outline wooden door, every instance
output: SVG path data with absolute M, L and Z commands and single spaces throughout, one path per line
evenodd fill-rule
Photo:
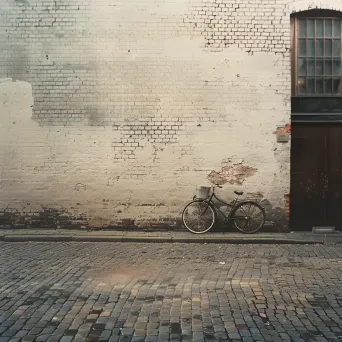
M 340 173 L 342 170 L 342 124 L 304 123 L 294 123 L 292 127 L 291 166 L 291 178 L 290 221 L 291 229 L 296 230 L 310 230 L 316 226 L 334 226 L 338 229 L 342 224 L 340 210 L 342 207 L 342 179 Z
M 341 175 L 342 169 L 342 124 L 329 124 L 327 144 L 328 142 L 327 151 L 328 158 L 327 161 L 327 180 L 328 184 L 327 189 L 327 213 L 328 221 L 332 225 L 341 230 L 342 226 L 342 179 Z

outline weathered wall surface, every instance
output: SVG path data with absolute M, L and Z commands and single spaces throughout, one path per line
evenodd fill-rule
M 192 196 L 196 187 L 207 183 L 206 177 L 211 171 L 227 170 L 227 185 L 221 195 L 227 197 L 236 188 L 259 194 L 267 200 L 270 219 L 282 218 L 284 210 L 284 194 L 289 192 L 289 158 L 290 144 L 277 144 L 273 133 L 277 125 L 290 121 L 290 13 L 312 7 L 342 8 L 338 1 L 259 0 L 244 2 L 235 0 L 171 1 L 124 0 L 2 0 L 0 12 L 0 115 L 0 219 L 1 223 L 68 226 L 72 224 L 101 227 L 111 225 L 159 226 L 176 224 L 183 206 Z

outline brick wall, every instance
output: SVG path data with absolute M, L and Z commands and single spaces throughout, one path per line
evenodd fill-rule
M 257 170 L 253 176 L 243 178 L 243 185 L 230 180 L 222 193 L 223 198 L 229 198 L 235 187 L 264 197 L 270 220 L 283 220 L 285 206 L 284 195 L 289 192 L 289 158 L 290 144 L 278 144 L 273 133 L 277 125 L 290 121 L 290 13 L 322 5 L 319 1 L 261 0 L 245 2 L 234 0 L 172 1 L 124 0 L 3 0 L 0 12 L 0 109 L 1 113 L 0 132 L 0 213 L 3 223 L 67 226 L 152 226 L 177 225 L 182 207 L 192 196 L 196 187 L 207 183 L 206 176 L 212 171 L 240 164 Z M 336 0 L 323 3 L 325 8 L 342 8 Z

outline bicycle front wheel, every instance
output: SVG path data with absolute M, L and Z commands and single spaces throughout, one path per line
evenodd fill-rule
M 247 202 L 242 202 L 237 205 L 234 210 L 232 214 L 232 218 L 234 222 L 235 227 L 243 233 L 254 233 L 261 229 L 265 222 L 265 213 L 263 208 L 258 204 L 254 202 L 250 201 L 245 201 Z
M 182 220 L 185 227 L 191 232 L 195 234 L 202 234 L 208 232 L 213 226 L 215 222 L 216 218 L 216 214 L 215 210 L 210 203 L 208 203 L 202 200 L 194 200 L 187 205 L 184 209 L 182 215 Z

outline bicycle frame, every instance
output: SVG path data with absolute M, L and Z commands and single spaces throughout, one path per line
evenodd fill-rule
M 215 187 L 213 187 L 213 191 L 208 200 L 203 200 L 206 202 L 213 205 L 216 211 L 220 213 L 224 218 L 225 221 L 228 221 L 238 219 L 242 217 L 236 217 L 232 218 L 231 215 L 233 211 L 233 210 L 238 202 L 238 200 L 239 196 L 236 197 L 233 204 L 230 204 L 222 200 L 216 196 L 215 191 Z M 221 210 L 215 203 L 212 199 L 214 198 L 219 202 L 231 208 L 228 215 L 225 215 Z

